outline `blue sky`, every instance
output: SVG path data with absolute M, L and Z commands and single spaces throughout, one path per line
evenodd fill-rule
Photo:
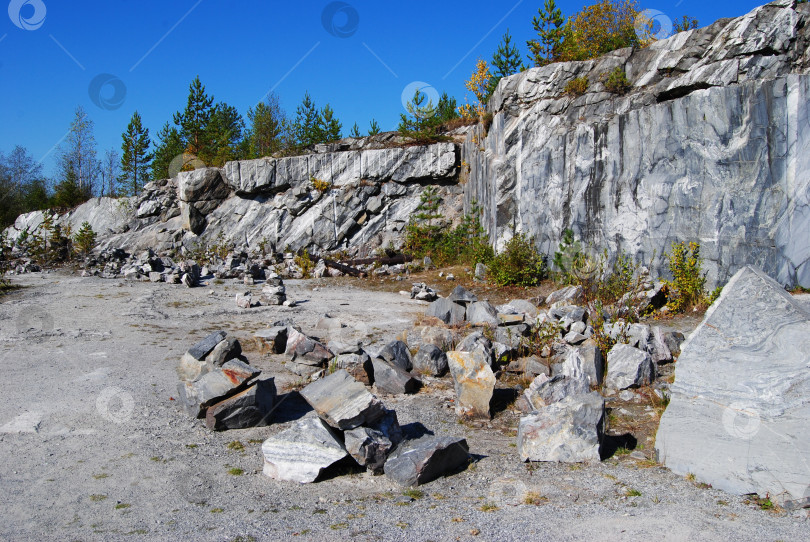
M 36 160 L 42 160 L 47 175 L 56 172 L 53 148 L 64 137 L 77 105 L 83 106 L 94 123 L 99 155 L 109 148 L 120 150 L 121 136 L 134 109 L 140 112 L 153 138 L 164 122 L 185 105 L 189 82 L 198 74 L 211 95 L 236 107 L 243 114 L 271 90 L 278 94 L 284 107 L 291 115 L 307 90 L 319 107 L 329 103 L 343 123 L 345 135 L 356 121 L 364 133 L 374 117 L 385 131 L 395 129 L 402 111 L 402 92 L 420 81 L 464 101 L 464 83 L 479 56 L 489 60 L 507 27 L 525 55 L 525 41 L 534 37 L 530 21 L 543 1 L 529 0 L 500 2 L 469 0 L 391 2 L 356 0 L 338 3 L 306 0 L 299 3 L 255 0 L 140 0 L 136 2 L 121 0 L 10 0 L 8 16 L 0 12 L 0 151 L 8 152 L 17 144 L 26 147 Z M 640 5 L 674 18 L 686 13 L 699 19 L 701 27 L 723 17 L 740 16 L 760 4 L 755 1 L 725 1 L 668 0 Z M 586 3 L 562 0 L 557 3 L 568 16 Z

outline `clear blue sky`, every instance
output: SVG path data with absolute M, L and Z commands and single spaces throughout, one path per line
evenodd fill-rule
M 489 60 L 507 27 L 525 55 L 525 40 L 532 38 L 531 20 L 543 0 L 506 1 L 446 0 L 397 2 L 352 0 L 337 5 L 326 0 L 291 2 L 248 0 L 79 0 L 10 0 L 9 15 L 0 14 L 0 151 L 8 152 L 19 143 L 38 160 L 42 159 L 47 175 L 55 172 L 53 147 L 64 137 L 77 105 L 82 105 L 94 122 L 99 155 L 111 147 L 120 150 L 121 136 L 133 111 L 139 110 L 153 138 L 163 123 L 185 105 L 189 82 L 198 74 L 211 95 L 238 108 L 243 115 L 272 88 L 290 115 L 308 90 L 319 107 L 330 103 L 348 132 L 355 121 L 364 133 L 371 118 L 376 118 L 384 131 L 395 129 L 402 109 L 401 94 L 414 81 L 429 83 L 439 92 L 446 91 L 464 103 L 464 83 L 479 56 Z M 692 0 L 668 0 L 640 7 L 659 10 L 674 19 L 685 13 L 698 18 L 702 27 L 720 18 L 742 15 L 760 3 L 752 0 L 708 2 Z M 101 86 L 102 101 L 91 99 L 91 84 L 102 73 L 114 78 Z M 557 0 L 566 16 L 580 9 L 586 2 Z

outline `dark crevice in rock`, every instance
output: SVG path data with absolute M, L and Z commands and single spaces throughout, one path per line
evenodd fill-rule
M 657 97 L 657 103 L 662 103 L 671 100 L 681 98 L 690 94 L 695 91 L 710 88 L 714 85 L 704 82 L 698 82 L 694 84 L 672 88 L 659 93 Z

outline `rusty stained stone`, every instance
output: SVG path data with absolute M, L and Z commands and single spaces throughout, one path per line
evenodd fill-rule
M 447 358 L 457 397 L 455 410 L 458 417 L 490 419 L 490 402 L 493 396 L 496 379 L 488 361 L 482 351 L 477 350 L 473 352 L 465 352 L 453 351 L 447 352 Z

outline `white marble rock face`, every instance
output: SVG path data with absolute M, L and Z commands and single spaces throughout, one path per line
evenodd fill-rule
M 656 449 L 660 461 L 679 475 L 693 474 L 700 480 L 731 493 L 769 495 L 774 502 L 787 503 L 810 497 L 810 465 L 807 461 L 810 438 L 807 428 L 810 417 L 810 312 L 773 280 L 757 269 L 746 267 L 739 271 L 726 286 L 701 323 L 684 344 L 677 362 L 670 404 L 662 417 L 656 439 Z

